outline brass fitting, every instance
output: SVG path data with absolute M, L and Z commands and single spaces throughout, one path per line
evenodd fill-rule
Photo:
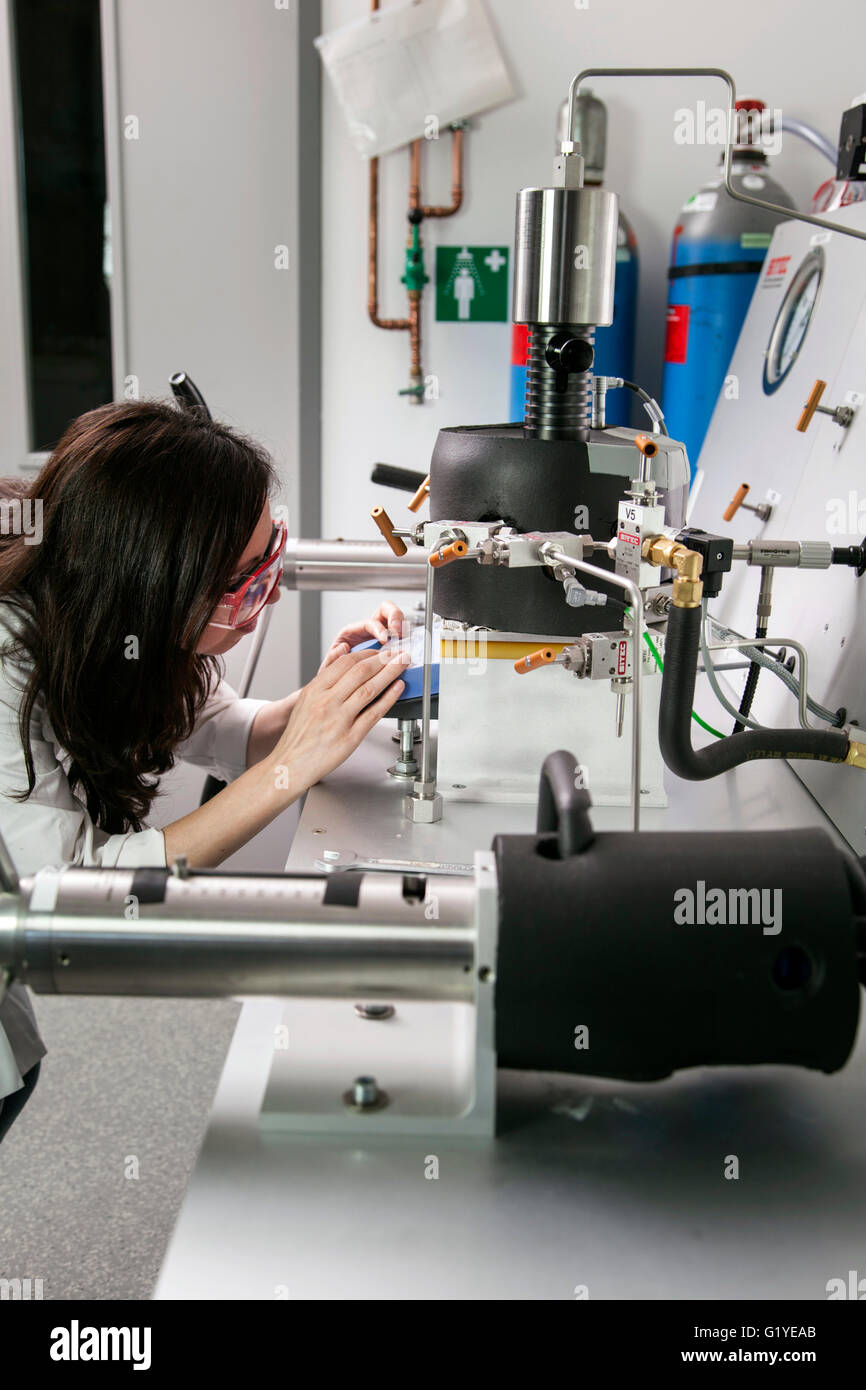
M 651 564 L 676 570 L 677 576 L 674 582 L 672 600 L 675 607 L 691 608 L 700 606 L 703 588 L 701 578 L 703 558 L 698 552 L 691 550 L 679 542 L 661 535 L 645 539 L 641 548 L 642 557 Z
M 672 588 L 672 606 L 679 608 L 699 608 L 702 602 L 703 586 L 702 581 L 686 579 L 678 576 L 674 581 Z
M 860 743 L 853 741 L 849 741 L 848 752 L 845 760 L 846 764 L 861 768 L 866 769 L 866 744 Z

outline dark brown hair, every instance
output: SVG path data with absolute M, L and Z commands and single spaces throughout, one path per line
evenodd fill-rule
M 12 795 L 26 800 L 36 781 L 29 729 L 37 699 L 41 699 L 59 745 L 72 757 L 68 774 L 71 790 L 84 798 L 91 821 L 109 833 L 140 829 L 158 788 L 155 779 L 174 765 L 174 748 L 191 733 L 198 713 L 223 671 L 218 658 L 196 654 L 195 648 L 256 527 L 277 478 L 265 450 L 228 427 L 156 400 L 105 405 L 72 421 L 26 495 L 42 505 L 42 543 L 25 545 L 22 535 L 0 537 L 0 596 L 14 608 L 13 637 L 2 657 L 27 669 L 19 723 L 29 787 Z

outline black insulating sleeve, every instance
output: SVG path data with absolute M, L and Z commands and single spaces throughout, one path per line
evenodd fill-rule
M 700 750 L 693 749 L 691 738 L 691 713 L 693 706 L 702 613 L 700 608 L 680 608 L 675 606 L 670 609 L 665 646 L 664 668 L 659 717 L 659 741 L 662 758 L 673 773 L 687 780 L 703 780 L 716 776 L 750 760 L 774 758 L 845 762 L 848 750 L 848 735 L 842 730 L 814 731 L 804 729 L 748 731 L 726 738 Z
M 859 945 L 866 893 L 862 870 L 819 829 L 756 832 L 599 832 L 585 850 L 561 859 L 557 834 L 496 836 L 499 927 L 495 979 L 496 1052 L 499 1067 L 650 1081 L 689 1066 L 793 1064 L 830 1072 L 842 1067 L 856 1039 L 860 1006 Z M 733 912 L 732 905 L 750 897 L 776 913 Z M 698 910 L 699 899 L 727 904 L 719 915 Z M 738 747 L 749 734 L 729 740 Z

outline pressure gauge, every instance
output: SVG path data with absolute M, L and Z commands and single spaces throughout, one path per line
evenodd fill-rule
M 763 385 L 765 393 L 770 394 L 778 389 L 794 365 L 806 336 L 818 297 L 824 271 L 825 259 L 823 249 L 819 246 L 810 251 L 798 268 L 786 292 L 773 326 L 764 360 Z

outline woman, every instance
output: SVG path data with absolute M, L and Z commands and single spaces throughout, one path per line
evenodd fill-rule
M 0 827 L 19 874 L 29 875 L 46 865 L 168 865 L 180 854 L 197 867 L 216 867 L 348 756 L 401 695 L 404 655 L 391 660 L 350 647 L 372 635 L 383 640 L 401 628 L 402 613 L 385 602 L 371 619 L 341 630 L 312 682 L 276 702 L 240 698 L 222 681 L 220 657 L 253 630 L 264 606 L 277 600 L 285 527 L 272 521 L 268 498 L 277 478 L 264 450 L 227 427 L 160 402 L 129 402 L 96 409 L 71 423 L 29 492 L 42 507 L 41 544 L 19 535 L 0 538 Z M 0 1003 L 0 1140 L 31 1092 L 44 1050 L 26 990 L 14 984 Z M 206 768 L 230 784 L 203 806 L 159 830 L 146 823 L 163 775 L 180 758 Z

